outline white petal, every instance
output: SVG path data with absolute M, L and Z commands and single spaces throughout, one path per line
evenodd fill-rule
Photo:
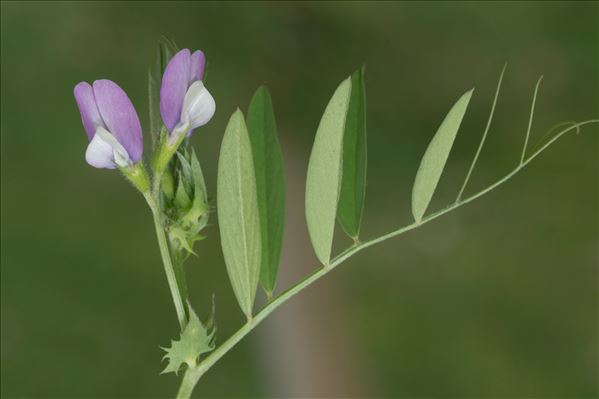
M 130 165 L 131 161 L 127 152 L 121 144 L 116 139 L 112 134 L 102 127 L 98 127 L 94 136 L 90 142 L 87 148 L 85 157 L 88 164 L 97 168 L 102 168 L 115 169 L 117 165 L 123 167 Z
M 189 126 L 189 129 L 194 129 L 204 125 L 209 122 L 215 112 L 215 101 L 204 85 L 202 81 L 195 81 L 189 88 L 184 98 L 181 116 L 181 124 Z
M 116 166 L 113 160 L 113 150 L 111 146 L 103 140 L 101 138 L 98 134 L 95 134 L 88 146 L 86 151 L 85 158 L 88 164 L 94 167 L 99 168 L 104 168 L 115 169 Z

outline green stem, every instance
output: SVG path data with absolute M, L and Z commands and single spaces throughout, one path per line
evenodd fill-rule
M 182 398 L 190 398 L 194 388 L 198 381 L 200 377 L 189 371 L 193 370 L 197 370 L 197 366 L 192 369 L 188 369 L 184 375 L 178 392 L 176 397 L 177 399 Z
M 273 311 L 288 300 L 355 254 L 371 246 L 419 227 L 472 201 L 491 191 L 508 180 L 520 171 L 553 143 L 563 135 L 571 130 L 590 123 L 599 123 L 599 120 L 590 120 L 570 126 L 560 132 L 503 178 L 488 187 L 473 195 L 442 210 L 425 217 L 419 222 L 415 222 L 374 239 L 353 246 L 333 259 L 328 267 L 321 267 L 313 272 L 298 283 L 279 295 L 266 305 L 251 319 L 236 332 L 195 367 L 190 367 L 186 371 L 176 398 L 186 399 L 190 397 L 195 386 L 204 373 L 208 370 Z
M 179 288 L 180 295 L 185 301 L 188 297 L 186 278 L 184 267 L 184 260 L 180 254 L 174 249 L 175 247 L 172 239 L 169 239 L 169 246 L 171 249 L 170 254 L 172 263 L 173 263 L 177 284 Z
M 161 174 L 155 176 L 153 191 L 151 195 L 147 194 L 145 196 L 147 202 L 152 212 L 156 234 L 161 256 L 169 287 L 175 307 L 181 331 L 185 327 L 186 321 L 186 315 L 184 303 L 178 283 L 176 275 L 170 255 L 170 252 L 165 232 L 165 228 L 161 209 L 159 204 L 160 186 Z

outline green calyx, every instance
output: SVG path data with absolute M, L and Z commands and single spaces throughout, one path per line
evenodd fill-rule
M 122 167 L 118 167 L 121 172 L 133 185 L 136 188 L 143 194 L 150 192 L 150 179 L 145 167 L 142 161 L 137 162 L 139 163 L 130 166 Z
M 171 160 L 179 148 L 186 136 L 185 133 L 180 133 L 188 130 L 183 128 L 176 131 L 169 135 L 167 129 L 162 125 L 160 136 L 159 144 L 152 162 L 152 169 L 156 175 L 162 174 L 167 168 Z
M 161 188 L 165 198 L 169 202 L 173 200 L 175 193 L 175 184 L 173 176 L 170 170 L 166 169 L 162 176 Z

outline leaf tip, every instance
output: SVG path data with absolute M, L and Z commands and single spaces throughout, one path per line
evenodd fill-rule
M 462 95 L 458 101 L 458 103 L 465 103 L 465 106 L 469 106 L 468 105 L 475 90 L 475 88 L 473 87 Z

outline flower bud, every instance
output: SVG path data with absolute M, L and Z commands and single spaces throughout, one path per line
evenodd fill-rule
M 183 250 L 189 253 L 193 253 L 193 243 L 204 238 L 200 232 L 207 226 L 209 215 L 209 207 L 205 184 L 200 165 L 195 152 L 179 151 L 174 161 L 175 178 L 171 181 L 176 182 L 173 188 L 173 199 L 167 211 L 171 217 L 171 221 L 169 229 L 169 237 L 176 250 Z

